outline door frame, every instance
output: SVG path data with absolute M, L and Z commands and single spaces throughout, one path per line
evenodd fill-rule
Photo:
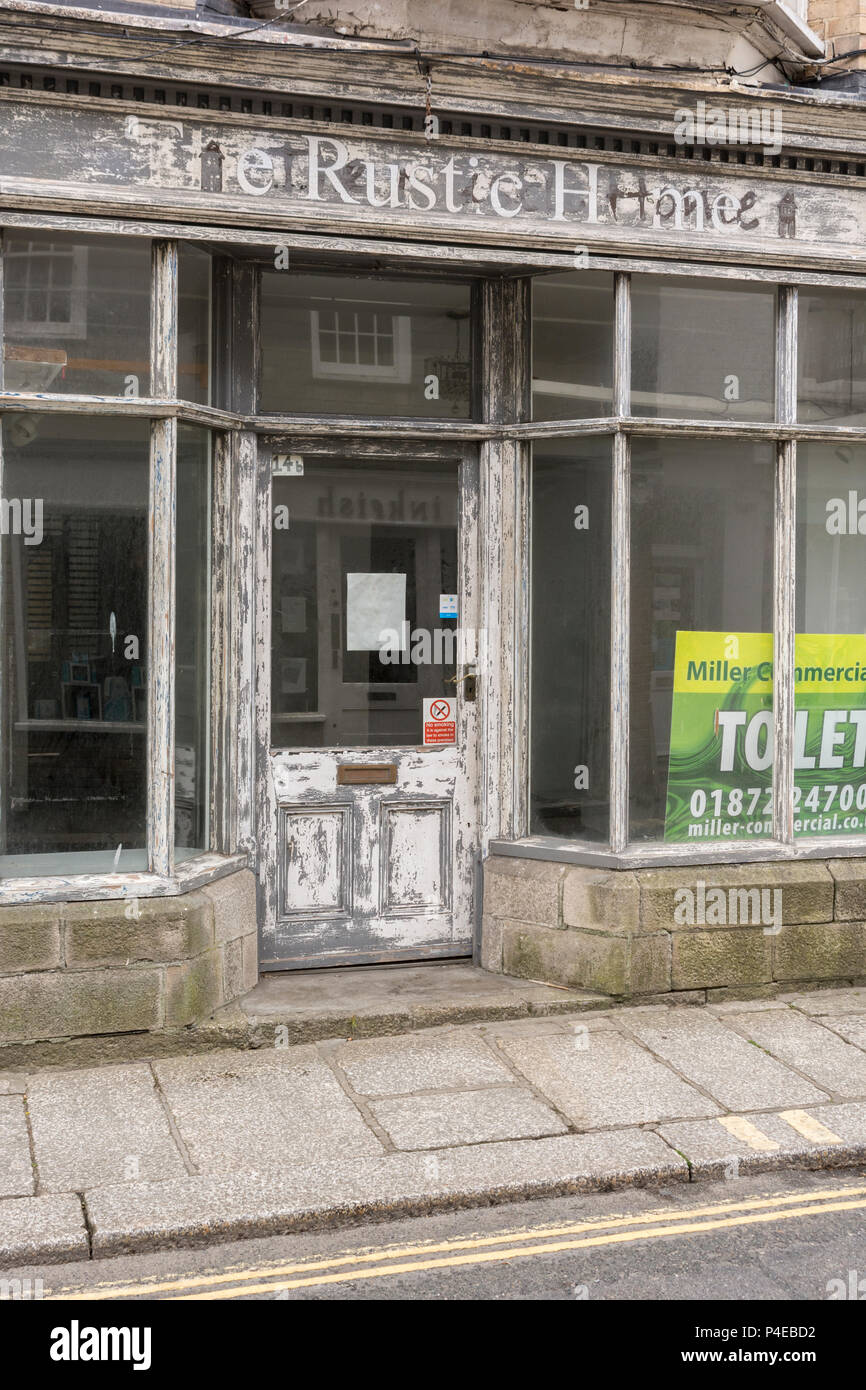
M 473 567 L 476 579 L 474 607 L 475 626 L 484 627 L 488 587 L 483 570 L 485 556 L 482 469 L 478 443 L 441 435 L 424 439 L 393 435 L 376 437 L 348 435 L 305 435 L 285 427 L 258 435 L 255 468 L 255 575 L 254 746 L 257 871 L 257 914 L 259 929 L 259 971 L 307 969 L 454 958 L 478 957 L 482 908 L 481 861 L 483 852 L 487 713 L 483 680 L 478 683 L 480 705 L 477 737 L 466 776 L 473 793 L 476 832 L 470 952 L 465 946 L 352 955 L 351 959 L 275 957 L 269 938 L 275 918 L 279 873 L 277 850 L 278 805 L 270 764 L 271 735 L 272 497 L 272 459 L 275 452 L 296 453 L 312 459 L 345 456 L 365 461 L 407 459 L 419 462 L 456 463 L 460 468 L 457 525 L 461 525 L 467 504 L 472 510 L 474 541 Z M 471 487 L 466 486 L 466 472 L 470 471 Z

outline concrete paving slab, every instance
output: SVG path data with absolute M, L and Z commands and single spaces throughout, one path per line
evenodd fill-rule
M 741 1028 L 749 1038 L 784 1063 L 809 1077 L 820 1087 L 835 1095 L 853 1099 L 866 1096 L 866 1053 L 836 1035 L 818 1021 L 790 1009 L 773 1012 L 757 1012 L 746 1015 L 730 1015 L 729 1020 Z
M 567 1125 L 527 1089 L 516 1087 L 501 1087 L 479 1091 L 430 1094 L 371 1102 L 371 1111 L 399 1150 L 411 1150 L 447 1147 L 460 1144 L 481 1144 L 489 1142 L 567 1133 Z
M 31 1075 L 28 1087 L 28 1103 L 36 1161 L 42 1192 L 79 1191 L 93 1185 L 179 1177 L 187 1171 L 170 1129 L 168 1118 L 156 1091 L 149 1066 L 143 1063 Z
M 96 1257 L 338 1225 L 361 1219 L 380 1219 L 526 1198 L 688 1180 L 688 1165 L 654 1133 L 636 1130 L 512 1142 L 438 1151 L 434 1154 L 397 1154 L 308 1168 L 214 1177 L 193 1177 L 169 1182 L 93 1190 L 85 1198 Z
M 58 1263 L 89 1258 L 89 1242 L 81 1202 L 75 1194 L 65 1194 L 4 1199 L 0 1203 L 0 1268 L 11 1268 L 38 1263 Z
M 657 1133 L 690 1162 L 694 1179 L 727 1177 L 732 1180 L 748 1172 L 761 1172 L 796 1167 L 823 1169 L 856 1165 L 866 1160 L 866 1104 L 838 1103 L 773 1113 L 769 1112 L 741 1117 L 747 1121 L 740 1134 L 725 1126 L 724 1119 L 661 1125 Z
M 34 1195 L 35 1185 L 23 1097 L 16 1095 L 0 1096 L 0 1198 Z
M 450 1087 L 477 1087 L 487 1085 L 508 1085 L 513 1078 L 505 1066 L 496 1059 L 482 1037 L 473 1030 L 449 1030 L 382 1039 L 360 1040 L 334 1048 L 328 1055 L 345 1073 L 353 1089 L 360 1094 L 391 1096 L 412 1092 Z
M 0 1073 L 0 1095 L 24 1094 L 26 1091 L 26 1076 L 22 1073 Z
M 773 1107 L 816 1104 L 828 1099 L 827 1094 L 803 1079 L 716 1019 L 701 1011 L 689 1009 L 680 1011 L 649 1011 L 638 1017 L 623 1013 L 620 1023 L 657 1055 L 676 1068 L 681 1075 L 698 1085 L 724 1107 L 734 1111 L 768 1109 Z
M 854 988 L 819 990 L 808 993 L 794 993 L 780 996 L 780 1000 L 795 1007 L 802 1012 L 816 1016 L 846 1014 L 850 1013 L 866 1014 L 866 988 Z
M 532 1085 L 553 1103 L 560 1112 L 581 1129 L 645 1123 L 661 1118 L 706 1116 L 718 1113 L 718 1107 L 631 1040 L 615 1032 L 602 1031 L 584 1035 L 565 1035 L 532 1039 L 502 1038 L 498 1046 Z
M 866 1013 L 859 1015 L 825 1015 L 822 1019 L 825 1027 L 831 1029 L 857 1048 L 866 1050 Z
M 318 1057 L 313 1048 L 285 1048 L 247 1052 L 221 1051 L 199 1056 L 164 1059 L 153 1066 L 193 1165 L 202 1173 L 228 1172 L 280 1164 L 307 1165 L 343 1156 L 381 1154 L 382 1146 L 338 1083 L 331 1069 Z

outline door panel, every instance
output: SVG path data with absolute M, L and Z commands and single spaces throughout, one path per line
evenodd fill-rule
M 282 919 L 301 916 L 350 916 L 352 909 L 352 845 L 351 808 L 342 806 L 317 809 L 280 806 L 278 851 L 282 872 L 280 910 Z
M 270 643 L 259 673 L 270 694 L 266 716 L 260 692 L 263 780 L 260 839 L 264 968 L 471 954 L 477 862 L 478 704 L 464 697 L 461 678 L 476 662 L 477 458 L 417 459 L 394 451 L 382 458 L 295 457 L 292 476 L 274 476 L 268 503 L 275 523 L 270 533 Z M 423 746 L 423 700 L 441 697 L 451 701 L 458 736 L 454 745 Z M 289 442 L 281 440 L 270 453 L 289 454 Z M 449 615 L 456 594 L 458 617 Z
M 451 910 L 450 865 L 452 850 L 450 823 L 451 802 L 444 800 L 439 802 L 382 802 L 380 809 L 380 911 L 416 913 L 421 910 L 431 913 L 447 913 Z

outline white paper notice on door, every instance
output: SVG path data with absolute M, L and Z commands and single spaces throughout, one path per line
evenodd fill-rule
M 406 575 L 390 573 L 348 573 L 347 578 L 346 646 L 348 651 L 377 651 L 384 645 L 395 646 L 395 633 L 399 639 L 402 634 L 406 608 Z

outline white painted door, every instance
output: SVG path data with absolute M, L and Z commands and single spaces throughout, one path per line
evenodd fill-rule
M 477 582 L 477 460 L 474 452 L 361 444 L 343 453 L 327 453 L 321 442 L 269 441 L 269 643 L 263 644 L 260 673 L 270 697 L 263 729 L 260 881 L 264 969 L 470 955 L 476 902 L 479 708 L 473 678 L 478 657 Z M 454 735 L 454 741 L 424 746 L 424 701 L 435 702 L 428 723 L 431 737 Z

